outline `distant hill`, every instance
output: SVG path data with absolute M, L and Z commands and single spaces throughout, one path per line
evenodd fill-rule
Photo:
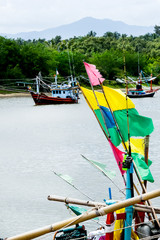
M 55 36 L 60 35 L 63 39 L 67 39 L 80 36 L 83 36 L 88 34 L 88 32 L 93 31 L 97 33 L 96 37 L 97 36 L 103 36 L 106 32 L 110 31 L 111 32 L 117 32 L 121 34 L 124 34 L 136 36 L 143 35 L 149 33 L 153 33 L 154 31 L 154 26 L 148 26 L 150 27 L 143 26 L 129 25 L 123 22 L 119 21 L 115 21 L 108 19 L 96 19 L 91 17 L 87 17 L 78 21 L 68 24 L 53 28 L 48 29 L 41 31 L 23 32 L 15 34 L 0 34 L 2 36 L 3 36 L 16 39 L 17 38 L 21 38 L 25 40 L 32 39 L 30 40 L 36 39 L 40 39 L 38 38 L 49 40 L 53 38 L 55 38 Z

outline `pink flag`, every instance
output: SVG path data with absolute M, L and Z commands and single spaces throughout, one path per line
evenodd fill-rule
M 89 64 L 85 62 L 84 61 L 84 65 L 86 69 L 86 71 L 90 80 L 92 86 L 99 85 L 105 80 L 102 76 L 98 70 L 95 65 Z
M 110 140 L 109 141 L 110 145 L 112 149 L 113 153 L 118 165 L 120 171 L 123 176 L 126 171 L 122 170 L 122 164 L 124 157 L 125 152 L 120 151 L 117 147 L 116 148 Z

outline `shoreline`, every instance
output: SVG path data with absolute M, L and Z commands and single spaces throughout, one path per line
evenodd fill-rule
M 0 98 L 5 98 L 20 97 L 31 97 L 30 93 L 28 92 L 24 93 L 14 93 L 0 94 Z M 156 89 L 160 89 L 160 86 L 154 86 L 151 88 Z M 120 88 L 120 89 L 123 93 L 126 89 L 124 88 Z M 145 90 L 146 90 L 150 89 L 147 87 L 142 88 Z M 98 91 L 102 91 L 100 90 L 95 90 Z
M 0 98 L 6 98 L 19 97 L 30 97 L 31 96 L 30 93 L 12 93 L 8 94 L 9 93 L 5 94 L 0 94 Z

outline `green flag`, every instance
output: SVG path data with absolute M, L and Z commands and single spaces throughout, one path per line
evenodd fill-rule
M 142 179 L 142 180 L 146 180 L 153 183 L 154 181 L 153 177 L 149 168 L 149 167 L 152 163 L 152 161 L 148 159 L 148 166 L 145 162 L 144 156 L 140 154 L 136 153 L 132 153 L 132 156 L 134 161 L 136 165 L 140 175 Z

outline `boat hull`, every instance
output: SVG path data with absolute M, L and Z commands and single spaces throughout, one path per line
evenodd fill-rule
M 46 95 L 41 93 L 41 94 L 36 93 L 32 92 L 30 92 L 33 99 L 36 105 L 43 105 L 58 104 L 67 104 L 78 103 L 78 99 L 73 99 L 69 97 L 67 98 L 54 97 L 50 97 Z
M 128 94 L 126 95 L 130 98 L 140 98 L 153 97 L 155 93 L 156 92 L 148 92 L 147 94 L 147 92 L 143 94 Z

